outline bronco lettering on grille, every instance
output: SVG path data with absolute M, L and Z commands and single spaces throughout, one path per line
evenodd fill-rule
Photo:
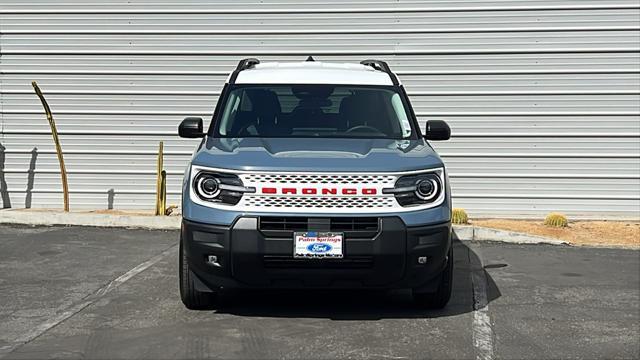
M 340 189 L 336 188 L 291 188 L 289 187 L 285 188 L 265 187 L 261 187 L 261 194 L 272 194 L 295 195 L 299 194 L 308 195 L 316 195 L 320 194 L 325 195 L 337 195 L 339 192 L 343 195 L 377 195 L 377 188 L 363 188 L 359 189 L 355 188 L 344 188 Z

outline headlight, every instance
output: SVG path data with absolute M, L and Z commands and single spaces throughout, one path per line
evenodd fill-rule
M 192 186 L 193 192 L 199 199 L 203 201 L 233 205 L 237 204 L 241 199 L 243 194 L 249 192 L 255 192 L 254 188 L 245 187 L 239 177 L 233 174 L 219 173 L 195 169 L 191 171 L 198 171 L 193 178 Z
M 427 179 L 421 179 L 416 182 L 416 187 L 415 194 L 419 199 L 427 201 L 433 199 L 438 193 L 441 187 L 437 178 L 429 178 Z
M 442 202 L 444 197 L 442 196 L 444 191 L 444 169 L 436 169 L 434 171 L 403 176 L 397 180 L 393 188 L 383 189 L 383 193 L 394 194 L 396 199 L 401 206 L 405 206 L 422 205 Z
M 214 199 L 220 192 L 219 182 L 218 178 L 211 174 L 203 173 L 198 176 L 197 181 L 195 185 L 197 194 L 202 198 L 209 199 Z

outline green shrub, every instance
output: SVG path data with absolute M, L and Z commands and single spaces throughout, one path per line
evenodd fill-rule
M 551 213 L 546 216 L 546 217 L 544 221 L 544 225 L 548 226 L 557 227 L 567 227 L 568 225 L 568 221 L 565 215 L 558 213 Z
M 454 208 L 452 211 L 452 223 L 455 224 L 468 224 L 468 216 L 465 210 L 461 208 Z

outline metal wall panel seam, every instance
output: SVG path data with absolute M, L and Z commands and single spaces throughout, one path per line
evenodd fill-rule
M 451 135 L 451 137 L 468 138 L 502 137 L 525 138 L 539 138 L 559 137 L 563 138 L 567 137 L 574 138 L 631 138 L 640 137 L 640 133 L 618 132 L 597 132 L 591 133 L 565 132 L 557 134 L 553 134 L 536 132 L 502 132 L 490 133 L 486 132 L 474 133 L 469 133 L 459 132 Z M 176 131 L 146 131 L 142 132 L 122 131 L 107 131 L 97 130 L 93 131 L 79 130 L 70 130 L 62 131 L 57 132 L 61 135 L 94 135 L 117 136 L 176 136 Z M 5 134 L 30 135 L 46 135 L 51 133 L 45 130 L 6 130 Z
M 512 173 L 461 173 L 451 172 L 448 177 L 455 178 L 479 178 L 506 179 L 510 178 L 533 179 L 627 179 L 640 179 L 640 174 L 597 174 L 593 173 L 577 174 L 549 173 L 522 173 L 518 174 Z M 80 170 L 72 168 L 66 171 L 70 174 L 108 174 L 131 175 L 153 175 L 157 172 L 153 170 L 122 170 L 112 169 L 106 170 L 100 169 Z M 36 169 L 32 172 L 39 173 L 58 174 L 60 170 L 50 169 Z M 9 168 L 4 170 L 5 173 L 27 173 L 32 170 L 26 169 L 13 169 Z M 168 170 L 166 175 L 175 175 L 180 176 L 184 174 L 184 170 Z
M 639 26 L 558 26 L 556 27 L 524 27 L 502 28 L 461 28 L 455 29 L 439 28 L 405 28 L 355 29 L 350 28 L 340 29 L 289 29 L 285 30 L 271 29 L 258 29 L 226 30 L 222 29 L 210 30 L 102 30 L 95 29 L 77 30 L 62 30 L 40 29 L 36 30 L 14 29 L 5 30 L 5 34 L 12 35 L 75 35 L 79 34 L 88 35 L 291 35 L 308 34 L 312 35 L 335 34 L 397 34 L 462 33 L 493 33 L 516 32 L 560 32 L 601 31 L 635 31 L 640 30 Z
M 545 153 L 541 154 L 531 153 L 484 153 L 480 152 L 470 153 L 448 153 L 445 151 L 439 151 L 439 155 L 443 158 L 465 158 L 469 157 L 490 158 L 587 158 L 623 159 L 628 158 L 640 158 L 640 153 L 636 154 L 632 153 L 561 153 Z M 140 155 L 157 156 L 157 151 L 150 150 L 146 151 L 139 150 L 135 151 L 131 150 L 102 150 L 98 149 L 86 150 L 75 150 L 65 150 L 65 154 L 84 155 Z M 193 151 L 164 151 L 165 156 L 182 156 L 187 157 L 192 155 Z M 33 149 L 6 149 L 4 154 L 32 154 Z M 37 154 L 47 155 L 56 154 L 55 150 L 48 150 L 38 149 Z
M 640 95 L 640 89 L 636 90 L 569 90 L 565 91 L 555 90 L 533 90 L 511 91 L 416 91 L 408 92 L 409 97 L 416 96 L 499 96 L 522 95 Z M 94 90 L 48 90 L 47 95 L 129 95 L 133 96 L 138 95 L 161 96 L 219 96 L 221 92 L 203 91 L 174 91 L 170 92 L 152 91 L 116 91 Z M 26 95 L 32 93 L 27 90 L 9 90 L 4 92 L 5 94 L 18 95 Z
M 636 111 L 565 111 L 515 112 L 511 111 L 491 112 L 481 112 L 477 111 L 461 112 L 453 112 L 431 111 L 427 113 L 423 112 L 416 112 L 416 116 L 420 117 L 443 116 L 459 117 L 466 116 L 474 117 L 475 116 L 566 116 L 640 116 L 640 110 Z M 185 111 L 101 111 L 79 110 L 59 110 L 55 112 L 60 115 L 151 115 L 166 115 L 185 116 Z M 12 110 L 4 110 L 4 114 L 30 114 L 35 115 L 40 113 L 37 111 L 28 109 Z M 188 114 L 194 116 L 210 117 L 212 113 L 200 113 L 192 112 Z
M 502 69 L 479 71 L 481 70 L 462 70 L 412 71 L 395 71 L 398 76 L 417 76 L 448 75 L 497 75 L 562 74 L 640 74 L 640 68 L 611 68 L 609 69 L 571 69 L 565 70 L 543 69 L 512 70 Z M 150 75 L 173 76 L 191 75 L 200 76 L 220 76 L 226 78 L 232 70 L 231 66 L 229 71 L 177 71 L 173 70 L 159 71 L 145 71 L 105 70 L 80 70 L 66 69 L 46 70 L 36 69 L 32 70 L 26 69 L 13 69 L 5 70 L 3 73 L 13 75 L 17 74 L 34 75 L 96 75 L 100 76 L 105 75 Z
M 517 48 L 495 49 L 482 48 L 459 50 L 451 49 L 445 50 L 423 49 L 401 49 L 387 50 L 376 48 L 361 50 L 269 50 L 258 49 L 254 50 L 219 50 L 215 51 L 207 50 L 192 51 L 178 50 L 169 51 L 165 50 L 149 50 L 145 51 L 129 50 L 125 51 L 119 50 L 102 51 L 90 50 L 69 50 L 65 51 L 59 50 L 23 50 L 5 49 L 4 54 L 9 55 L 111 55 L 136 56 L 140 55 L 157 56 L 195 56 L 199 57 L 210 56 L 307 56 L 312 53 L 316 56 L 328 56 L 332 55 L 351 56 L 378 56 L 383 55 L 390 56 L 413 55 L 447 55 L 518 54 L 551 54 L 572 53 L 576 54 L 599 53 L 640 53 L 640 47 L 609 47 L 587 48 L 580 47 L 570 48 L 542 48 L 536 47 L 523 49 Z
M 305 13 L 316 14 L 339 13 L 402 13 L 425 12 L 477 12 L 500 11 L 580 10 L 640 9 L 639 4 L 635 3 L 596 4 L 564 5 L 531 5 L 509 6 L 488 6 L 432 7 L 391 7 L 385 8 L 381 7 L 345 8 L 336 7 L 314 8 L 260 9 L 256 8 L 238 9 L 187 9 L 183 4 L 181 8 L 169 9 L 159 9 L 148 7 L 143 9 L 125 8 L 118 9 L 114 8 L 106 9 L 57 9 L 51 8 L 15 9 L 0 9 L 0 14 L 90 14 L 290 14 Z
M 131 150 L 102 150 L 98 149 L 88 150 L 72 150 L 64 150 L 64 154 L 99 155 L 142 155 L 157 156 L 159 152 L 151 150 L 146 151 L 138 150 L 137 151 Z M 166 156 L 190 156 L 194 151 L 165 151 L 162 152 Z M 30 154 L 34 151 L 31 149 L 8 149 L 4 151 L 7 154 Z M 48 150 L 38 149 L 37 154 L 56 154 L 55 150 Z
M 554 199 L 577 200 L 620 200 L 627 201 L 640 200 L 640 196 L 606 195 L 587 195 L 541 194 L 505 194 L 501 193 L 489 194 L 471 194 L 457 193 L 452 197 L 457 198 L 477 198 L 484 199 L 488 198 L 495 199 Z M 74 190 L 69 190 L 70 194 L 101 194 L 105 193 L 105 189 L 78 189 Z M 128 190 L 120 190 L 116 193 L 123 194 L 155 194 L 154 190 Z M 59 193 L 59 189 L 33 189 L 28 192 L 35 193 Z M 7 190 L 11 193 L 26 193 L 26 190 Z M 167 194 L 174 195 L 180 195 L 180 191 L 167 191 Z

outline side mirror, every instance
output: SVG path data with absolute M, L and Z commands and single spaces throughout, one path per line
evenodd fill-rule
M 450 138 L 451 132 L 450 128 L 446 122 L 442 120 L 429 120 L 426 122 L 424 138 L 428 140 L 449 140 Z
M 179 126 L 179 136 L 185 138 L 199 138 L 204 137 L 203 128 L 203 122 L 201 118 L 197 117 L 188 117 L 183 120 Z

